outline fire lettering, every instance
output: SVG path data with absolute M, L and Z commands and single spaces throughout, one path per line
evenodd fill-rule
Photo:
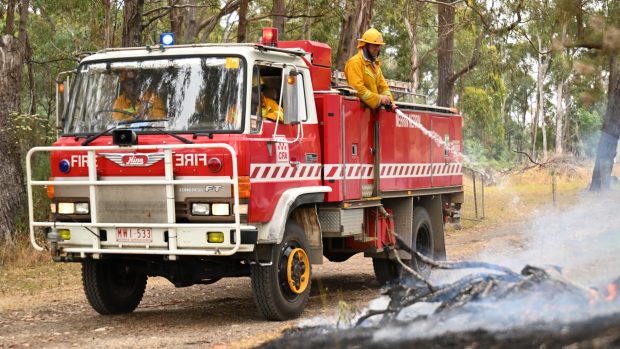
M 203 153 L 189 153 L 185 154 L 175 154 L 175 166 L 181 167 L 190 166 L 207 166 L 207 155 Z
M 87 165 L 87 160 L 88 156 L 86 155 L 71 155 L 71 167 L 86 167 Z

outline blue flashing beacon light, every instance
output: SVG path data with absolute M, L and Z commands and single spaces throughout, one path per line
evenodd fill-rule
M 172 33 L 164 33 L 160 34 L 160 43 L 167 46 L 172 45 L 174 45 L 174 34 Z

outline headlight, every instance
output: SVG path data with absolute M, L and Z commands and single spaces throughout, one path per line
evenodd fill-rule
M 69 215 L 78 214 L 89 214 L 89 203 L 58 202 L 57 206 L 57 210 L 59 214 Z
M 213 217 L 214 216 L 226 216 L 230 215 L 230 207 L 228 203 L 213 203 L 211 208 Z
M 191 210 L 193 215 L 209 215 L 210 213 L 210 204 L 204 203 L 194 203 L 192 204 L 192 208 Z
M 89 203 L 75 203 L 75 213 L 78 214 L 88 214 L 89 212 Z
M 239 214 L 243 215 L 247 215 L 248 213 L 248 204 L 241 204 L 237 207 L 239 207 Z
M 61 214 L 70 215 L 75 213 L 75 204 L 73 203 L 62 202 L 58 203 L 58 213 Z

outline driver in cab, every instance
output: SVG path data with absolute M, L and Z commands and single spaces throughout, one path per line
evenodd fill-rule
M 137 78 L 136 72 L 132 71 L 123 71 L 120 76 L 121 86 L 121 93 L 114 103 L 113 108 L 113 119 L 116 121 L 124 121 L 154 119 L 161 119 L 165 118 L 166 114 L 162 100 L 156 93 L 151 90 L 147 90 L 141 97 L 138 97 Z
M 257 82 L 257 76 L 253 76 L 252 80 L 252 84 L 253 88 L 257 87 L 257 83 L 260 83 L 261 89 L 261 108 L 260 108 L 262 117 L 274 121 L 278 120 L 280 122 L 284 122 L 284 112 L 283 110 L 276 101 L 264 95 L 265 87 L 265 83 L 261 76 Z M 253 93 L 252 96 L 252 110 L 257 110 L 258 104 L 258 96 Z

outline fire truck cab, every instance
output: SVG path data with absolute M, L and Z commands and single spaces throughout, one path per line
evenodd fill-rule
M 263 316 L 273 321 L 298 317 L 307 304 L 311 286 L 311 265 L 327 260 L 341 262 L 359 252 L 372 259 L 376 276 L 380 283 L 399 277 L 400 269 L 394 254 L 424 275 L 431 270 L 407 253 L 394 249 L 394 233 L 423 254 L 436 259 L 445 258 L 444 222 L 457 219 L 463 196 L 460 152 L 462 141 L 461 115 L 450 109 L 410 103 L 398 103 L 406 118 L 386 110 L 373 110 L 363 105 L 350 89 L 333 82 L 330 47 L 310 40 L 281 42 L 268 35 L 262 44 L 210 44 L 108 49 L 82 59 L 64 93 L 66 102 L 60 120 L 61 134 L 53 146 L 32 148 L 27 157 L 27 171 L 31 242 L 37 250 L 49 249 L 55 262 L 81 262 L 84 289 L 90 305 L 101 314 L 131 313 L 140 303 L 148 276 L 163 276 L 178 287 L 213 283 L 224 277 L 250 277 L 255 301 Z M 50 161 L 51 178 L 37 178 L 32 163 Z M 35 212 L 34 206 L 47 192 L 50 212 Z

